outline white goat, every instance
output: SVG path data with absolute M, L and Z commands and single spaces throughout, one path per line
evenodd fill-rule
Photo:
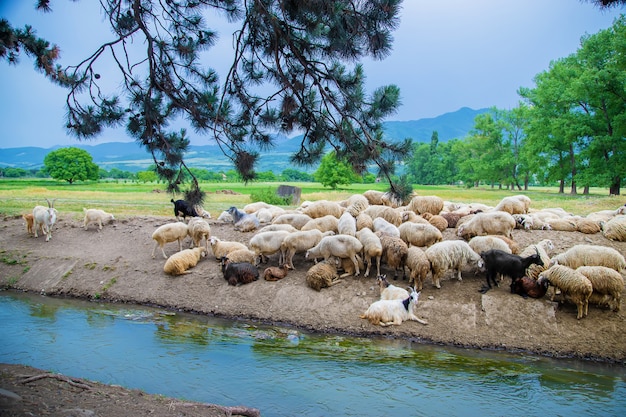
M 420 293 L 414 291 L 411 287 L 409 297 L 403 300 L 379 300 L 372 303 L 364 313 L 359 317 L 367 319 L 374 325 L 388 326 L 389 325 L 399 325 L 404 321 L 411 320 L 416 321 L 422 324 L 427 324 L 427 322 L 417 317 L 414 313 L 415 308 L 417 305 Z
M 46 236 L 45 242 L 48 242 L 51 237 L 52 228 L 56 222 L 57 218 L 57 211 L 54 207 L 54 201 L 57 199 L 53 199 L 52 202 L 46 198 L 48 204 L 48 208 L 41 206 L 35 206 L 33 210 L 34 226 L 34 235 L 36 239 L 38 236 L 38 231 L 40 227 L 42 231 Z

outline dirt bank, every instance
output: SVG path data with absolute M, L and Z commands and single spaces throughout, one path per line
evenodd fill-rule
M 526 299 L 510 294 L 506 284 L 483 295 L 478 290 L 484 281 L 484 273 L 465 270 L 462 282 L 448 277 L 442 281 L 442 289 L 435 289 L 428 278 L 420 298 L 417 314 L 428 321 L 428 325 L 411 322 L 389 327 L 374 326 L 358 317 L 379 295 L 374 277 L 350 277 L 334 287 L 317 292 L 305 286 L 305 273 L 311 263 L 298 254 L 294 260 L 296 269 L 279 282 L 259 281 L 239 287 L 229 286 L 223 278 L 218 262 L 210 255 L 201 261 L 192 274 L 176 277 L 167 276 L 162 271 L 164 260 L 159 256 L 151 258 L 153 243 L 151 235 L 155 228 L 173 219 L 164 217 L 135 217 L 118 220 L 98 232 L 94 227 L 83 231 L 81 219 L 61 215 L 50 242 L 27 236 L 22 218 L 6 217 L 0 221 L 0 248 L 4 262 L 0 263 L 0 285 L 51 295 L 101 299 L 155 305 L 225 317 L 236 317 L 271 323 L 286 323 L 306 329 L 324 332 L 338 332 L 362 336 L 381 335 L 458 346 L 534 352 L 541 355 L 584 358 L 622 363 L 626 360 L 626 324 L 624 308 L 617 313 L 591 305 L 588 317 L 576 321 L 575 305 L 553 303 L 546 299 Z M 514 239 L 523 247 L 547 238 L 552 239 L 559 253 L 576 244 L 589 243 L 613 247 L 625 255 L 626 243 L 609 241 L 600 234 L 588 235 L 577 232 L 529 231 L 515 230 Z M 211 225 L 212 234 L 224 240 L 235 240 L 247 243 L 253 233 L 234 232 L 232 226 L 212 220 Z M 171 255 L 177 248 L 177 243 L 166 244 L 166 252 Z M 444 239 L 457 239 L 452 228 L 444 233 Z M 270 264 L 278 264 L 275 257 L 270 259 Z

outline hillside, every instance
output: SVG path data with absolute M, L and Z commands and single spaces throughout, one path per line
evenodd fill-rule
M 412 138 L 414 142 L 429 142 L 433 131 L 438 132 L 440 142 L 445 142 L 451 139 L 465 137 L 473 127 L 475 116 L 489 111 L 489 109 L 474 110 L 464 107 L 455 112 L 447 113 L 434 118 L 427 118 L 409 121 L 390 121 L 384 123 L 384 137 L 391 142 Z M 95 163 L 105 170 L 118 169 L 134 172 L 144 170 L 153 163 L 151 156 L 135 142 L 112 142 L 93 145 L 77 141 L 75 147 L 83 149 L 91 154 Z M 288 158 L 299 148 L 302 139 L 301 135 L 290 138 L 276 134 L 275 139 L 276 147 L 271 151 L 260 152 L 258 171 L 271 171 L 278 173 L 291 166 Z M 26 169 L 37 169 L 43 166 L 45 155 L 61 146 L 55 146 L 50 148 L 30 147 L 0 148 L 0 167 L 10 167 Z M 189 166 L 207 169 L 214 171 L 226 171 L 233 168 L 230 160 L 224 156 L 217 145 L 208 145 L 204 146 L 191 146 L 185 158 Z M 303 167 L 298 170 L 311 172 L 316 169 Z

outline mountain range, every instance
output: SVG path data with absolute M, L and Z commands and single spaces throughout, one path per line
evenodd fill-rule
M 439 142 L 446 142 L 451 139 L 465 137 L 474 126 L 474 120 L 477 115 L 490 111 L 488 108 L 476 110 L 465 107 L 454 112 L 446 113 L 440 116 L 409 121 L 389 121 L 384 123 L 384 137 L 387 141 L 394 142 L 410 138 L 415 142 L 430 142 L 433 131 L 438 131 Z M 83 149 L 91 154 L 94 162 L 103 169 L 108 170 L 114 168 L 134 172 L 144 170 L 154 163 L 150 154 L 136 142 L 113 142 L 91 145 L 78 142 L 74 147 Z M 276 147 L 270 151 L 259 152 L 260 156 L 257 168 L 258 172 L 272 171 L 278 174 L 290 166 L 289 157 L 299 148 L 302 136 L 289 137 L 277 135 L 275 139 Z M 45 156 L 50 152 L 62 147 L 57 145 L 50 148 L 30 147 L 0 148 L 0 167 L 12 167 L 26 169 L 37 169 L 42 167 Z M 224 156 L 218 145 L 206 145 L 204 146 L 190 146 L 185 158 L 187 166 L 207 169 L 216 172 L 233 170 L 232 162 Z M 300 171 L 314 172 L 315 168 L 296 167 Z

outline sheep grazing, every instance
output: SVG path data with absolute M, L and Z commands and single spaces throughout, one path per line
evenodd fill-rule
M 571 268 L 576 269 L 582 266 L 603 266 L 608 267 L 620 272 L 626 268 L 626 261 L 623 255 L 613 248 L 603 246 L 587 245 L 582 244 L 573 246 L 565 252 L 552 257 L 551 264 L 557 263 Z
M 305 231 L 316 229 L 322 232 L 326 232 L 331 231 L 337 233 L 338 229 L 338 225 L 339 219 L 331 215 L 326 215 L 318 218 L 314 218 L 309 221 L 300 228 L 300 230 Z
M 621 299 L 621 295 L 624 289 L 624 279 L 620 273 L 610 268 L 599 266 L 582 266 L 575 270 L 588 278 L 592 285 L 593 289 L 589 302 L 600 305 L 606 305 L 616 312 L 620 310 Z
M 234 229 L 238 231 L 245 232 L 253 231 L 259 228 L 260 223 L 256 216 L 252 214 L 248 214 L 244 212 L 237 209 L 236 207 L 232 206 L 226 211 L 232 216 L 234 225 Z
M 339 219 L 337 225 L 337 233 L 346 235 L 355 236 L 357 231 L 356 226 L 356 219 L 348 212 L 344 212 Z
M 475 215 L 469 220 L 457 228 L 457 235 L 467 240 L 475 236 L 484 235 L 503 235 L 512 239 L 512 232 L 515 228 L 516 222 L 511 214 L 501 211 L 495 211 L 491 212 L 482 212 Z
M 291 233 L 286 231 L 273 231 L 269 232 L 257 233 L 250 239 L 248 247 L 255 253 L 255 266 L 259 264 L 259 262 L 264 263 L 268 262 L 268 256 L 281 251 L 281 245 L 285 237 L 286 237 Z M 279 258 L 279 265 L 283 265 L 282 252 Z
M 314 219 L 330 215 L 338 219 L 343 213 L 345 209 L 338 203 L 333 201 L 323 200 L 312 202 L 305 206 L 300 209 L 302 213 Z
M 486 280 L 487 284 L 481 288 L 480 292 L 484 294 L 492 287 L 491 283 L 497 286 L 496 278 L 497 274 L 504 276 L 509 276 L 512 280 L 510 288 L 512 294 L 514 284 L 516 280 L 521 278 L 526 274 L 526 270 L 531 264 L 544 265 L 538 252 L 527 257 L 523 257 L 500 250 L 496 249 L 480 252 L 480 256 L 483 260 L 486 271 Z
M 273 266 L 267 267 L 264 271 L 263 276 L 265 281 L 277 281 L 282 279 L 286 277 L 288 272 L 288 268 L 284 265 L 279 267 Z
M 190 203 L 186 201 L 181 199 L 177 200 L 171 199 L 171 201 L 174 205 L 174 214 L 177 220 L 180 220 L 181 216 L 185 221 L 187 217 L 206 216 L 206 215 L 203 209 L 201 213 L 197 212 L 195 206 Z
M 224 257 L 228 256 L 232 252 L 239 250 L 249 250 L 245 244 L 239 242 L 231 241 L 223 241 L 218 238 L 214 236 L 210 236 L 210 244 L 214 257 L 215 255 L 216 260 L 220 260 Z
M 387 235 L 383 233 L 377 232 L 376 234 L 380 239 L 383 250 L 381 260 L 386 263 L 389 268 L 393 268 L 394 272 L 394 279 L 397 279 L 398 275 L 398 270 L 401 270 L 403 275 L 403 279 L 406 279 L 406 272 L 405 267 L 408 255 L 408 246 L 401 238 Z
M 403 300 L 410 296 L 410 292 L 403 288 L 395 286 L 389 283 L 386 278 L 386 275 L 377 275 L 377 282 L 379 286 L 380 292 L 380 300 L 392 300 L 396 299 Z
M 363 212 L 356 217 L 356 222 L 357 230 L 361 230 L 364 228 L 368 228 L 373 231 L 373 220 L 371 216 Z
M 83 208 L 84 217 L 83 226 L 86 231 L 90 223 L 98 223 L 98 230 L 102 230 L 103 225 L 115 220 L 114 215 L 103 210 L 99 209 L 89 209 Z
M 168 258 L 164 250 L 164 244 L 171 242 L 178 241 L 179 245 L 179 251 L 182 251 L 182 242 L 188 234 L 188 227 L 185 223 L 179 222 L 165 224 L 159 227 L 152 233 L 152 239 L 156 241 L 151 255 L 154 260 L 155 256 L 155 251 L 157 246 L 161 248 L 163 256 L 166 260 Z
M 364 274 L 365 278 L 369 276 L 372 260 L 376 259 L 377 275 L 380 275 L 380 265 L 382 257 L 383 248 L 379 237 L 369 228 L 363 228 L 356 233 L 356 237 L 363 245 L 363 250 L 364 260 L 367 266 Z
M 33 228 L 34 226 L 34 217 L 32 213 L 26 213 L 28 214 L 23 214 L 22 217 L 25 222 L 27 233 L 27 234 L 32 235 L 34 232 Z
M 346 212 L 350 214 L 355 218 L 369 206 L 369 202 L 365 196 L 357 194 L 350 197 L 347 201 L 347 205 Z
M 524 298 L 532 297 L 530 298 L 542 298 L 546 294 L 548 287 L 547 283 L 540 284 L 537 280 L 527 276 L 521 278 L 514 281 L 512 285 L 512 292 L 521 296 Z
M 577 320 L 587 316 L 589 299 L 593 291 L 593 287 L 591 281 L 581 273 L 564 265 L 554 265 L 539 274 L 538 285 L 546 285 L 546 283 L 560 290 L 565 299 L 573 303 L 577 306 Z
M 271 224 L 288 224 L 299 230 L 309 221 L 313 219 L 309 216 L 304 214 L 298 213 L 286 213 L 281 215 L 280 215 L 273 220 Z
M 603 235 L 608 239 L 614 241 L 618 241 L 622 242 L 626 241 L 626 215 L 618 215 L 603 224 Z
M 448 222 L 445 217 L 442 216 L 437 214 L 432 214 L 427 212 L 422 214 L 423 218 L 428 221 L 428 223 L 432 225 L 442 232 L 446 230 L 448 227 Z
M 204 238 L 205 241 L 205 247 L 208 254 L 209 247 L 209 243 L 211 231 L 209 223 L 201 217 L 194 217 L 189 220 L 188 224 L 188 234 L 192 240 L 192 246 L 199 246 Z
M 176 276 L 191 273 L 188 269 L 195 267 L 202 257 L 207 256 L 207 249 L 203 247 L 197 247 L 190 249 L 186 249 L 176 253 L 169 257 L 165 263 L 163 270 L 167 274 Z
M 427 324 L 427 322 L 417 317 L 414 312 L 417 305 L 420 293 L 410 289 L 410 296 L 403 300 L 379 300 L 372 303 L 364 313 L 360 317 L 360 318 L 369 320 L 371 324 L 384 326 L 395 325 L 399 325 L 404 321 L 411 320 L 416 321 L 422 324 Z
M 317 245 L 307 251 L 305 255 L 306 259 L 317 258 L 323 257 L 327 262 L 331 256 L 333 256 L 341 259 L 344 258 L 349 258 L 353 263 L 355 270 L 355 276 L 359 276 L 360 272 L 357 256 L 363 249 L 362 243 L 355 237 L 347 235 L 324 236 Z
M 41 230 L 42 234 L 46 235 L 45 241 L 48 242 L 51 237 L 52 229 L 57 219 L 57 211 L 54 207 L 54 203 L 55 199 L 52 200 L 52 202 L 46 198 L 48 204 L 47 208 L 43 206 L 36 206 L 33 208 L 34 230 L 34 235 L 36 239 L 38 236 L 38 230 Z
M 334 261 L 330 260 L 314 264 L 314 265 L 309 268 L 306 274 L 306 285 L 317 291 L 321 291 L 322 288 L 328 288 L 341 282 L 336 266 Z
M 449 270 L 454 270 L 460 282 L 462 279 L 461 270 L 467 265 L 475 265 L 479 267 L 483 267 L 483 262 L 480 256 L 472 250 L 468 243 L 460 240 L 450 240 L 436 243 L 428 248 L 425 253 L 430 263 L 433 283 L 436 288 L 441 288 L 440 281 L 441 277 Z
M 391 236 L 400 237 L 399 227 L 393 224 L 381 217 L 377 217 L 373 219 L 373 232 L 383 233 Z
M 398 236 L 405 242 L 411 245 L 421 247 L 427 247 L 443 240 L 443 236 L 440 230 L 436 227 L 428 223 L 421 223 L 405 222 L 398 227 L 400 235 Z
M 294 269 L 293 260 L 294 255 L 298 253 L 303 253 L 317 245 L 323 237 L 334 235 L 334 232 L 331 231 L 323 233 L 317 229 L 314 229 L 306 231 L 298 231 L 291 233 L 284 238 L 281 244 L 281 252 L 284 264 L 290 269 Z
M 221 263 L 221 268 L 224 278 L 228 283 L 229 285 L 236 286 L 251 283 L 259 279 L 259 273 L 257 267 L 250 263 L 246 262 L 232 263 L 226 257 L 222 257 L 220 261 Z
M 443 209 L 444 205 L 443 199 L 437 196 L 414 196 L 408 204 L 408 208 L 417 214 L 421 215 L 425 213 L 429 213 L 434 215 L 438 215 Z
M 417 291 L 421 291 L 423 287 L 423 284 L 430 271 L 430 262 L 424 251 L 418 247 L 414 246 L 408 247 L 406 265 L 410 272 L 409 277 L 409 285 L 416 289 Z

